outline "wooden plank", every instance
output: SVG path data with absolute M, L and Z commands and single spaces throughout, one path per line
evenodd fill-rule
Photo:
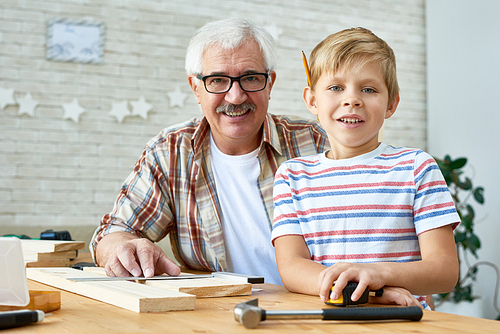
M 77 256 L 77 251 L 75 250 L 71 250 L 69 251 L 47 252 L 30 252 L 28 251 L 24 252 L 23 250 L 23 257 L 25 261 L 45 261 L 63 259 L 75 259 Z
M 252 285 L 248 283 L 242 283 L 240 278 L 219 278 L 213 277 L 211 278 L 188 279 L 184 280 L 158 280 L 144 281 L 146 285 L 173 291 L 181 292 L 195 295 L 198 298 L 222 297 L 231 296 L 252 295 Z M 98 267 L 84 267 L 85 272 L 90 272 L 105 276 L 104 268 Z M 190 275 L 187 273 L 181 273 L 181 275 Z
M 69 267 L 70 263 L 70 259 L 55 259 L 53 260 L 33 261 L 26 261 L 25 259 L 25 266 L 28 267 Z
M 146 281 L 145 285 L 192 294 L 199 298 L 232 296 L 251 295 L 252 293 L 252 288 L 250 283 L 240 283 L 225 279 L 211 278 L 199 278 L 201 279 L 178 280 L 166 281 L 156 280 Z
M 21 239 L 22 249 L 23 247 L 23 252 L 32 253 L 43 253 L 65 251 L 76 250 L 80 250 L 85 248 L 85 242 L 81 241 L 69 241 L 47 240 L 41 240 Z
M 30 299 L 30 303 L 25 306 L 0 306 L 0 311 L 5 311 L 26 309 L 33 310 L 40 310 L 46 313 L 60 309 L 61 301 L 61 295 L 60 291 L 49 291 L 29 290 Z
M 74 282 L 66 279 L 69 277 L 94 277 L 99 274 L 81 271 L 69 268 L 26 268 L 26 274 L 29 279 L 65 290 L 126 309 L 140 313 L 153 312 L 160 312 L 176 310 L 194 310 L 196 301 L 196 296 L 175 291 L 171 291 L 128 281 L 96 282 Z

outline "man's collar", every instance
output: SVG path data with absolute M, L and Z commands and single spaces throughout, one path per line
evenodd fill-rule
M 279 137 L 275 122 L 270 114 L 268 113 L 264 121 L 263 125 L 263 129 L 262 142 L 268 143 L 275 150 L 281 155 L 282 154 Z M 206 117 L 203 117 L 196 129 L 191 140 L 192 149 L 195 154 L 195 156 L 206 142 L 208 146 L 208 136 L 210 132 L 210 127 Z

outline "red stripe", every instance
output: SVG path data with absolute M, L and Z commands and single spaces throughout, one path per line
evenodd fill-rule
M 314 238 L 331 236 L 352 235 L 356 235 L 379 234 L 405 234 L 412 233 L 412 234 L 416 233 L 415 228 L 406 228 L 404 229 L 371 229 L 349 230 L 344 230 L 324 231 L 311 233 L 307 233 L 303 234 L 304 238 Z
M 443 203 L 434 205 L 426 206 L 419 209 L 414 212 L 414 215 L 424 212 L 433 210 L 438 209 L 450 207 L 454 207 L 455 204 L 452 202 L 446 202 L 448 203 Z
M 374 169 L 385 170 L 389 170 L 394 168 L 395 166 L 412 164 L 414 163 L 414 159 L 399 162 L 395 165 L 386 166 L 378 165 L 365 165 L 343 166 L 333 167 L 325 169 L 319 172 L 311 173 L 300 170 L 301 171 L 290 170 L 292 169 L 287 168 L 286 171 L 291 174 L 298 175 L 307 175 L 312 176 L 331 172 L 336 171 L 351 171 L 361 169 L 368 169 L 372 170 Z M 300 162 L 310 163 L 315 162 L 301 159 L 296 159 L 296 161 L 302 161 Z
M 347 189 L 364 188 L 390 187 L 397 187 L 412 186 L 415 184 L 412 182 L 381 182 L 379 183 L 365 183 L 342 185 L 327 186 L 313 187 L 306 187 L 299 189 L 291 189 L 292 192 L 296 194 L 307 192 L 325 191 L 341 189 L 343 190 Z

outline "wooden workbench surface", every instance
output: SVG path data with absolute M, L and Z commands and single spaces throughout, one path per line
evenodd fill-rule
M 257 329 L 246 329 L 234 320 L 233 309 L 237 303 L 255 298 L 259 298 L 259 306 L 266 310 L 311 309 L 319 309 L 327 307 L 317 297 L 291 293 L 282 287 L 270 284 L 254 285 L 253 296 L 210 298 L 200 298 L 196 300 L 196 309 L 192 311 L 175 311 L 160 313 L 137 313 L 61 290 L 61 309 L 54 312 L 41 323 L 1 331 L 1 333 L 160 333 L 250 333 L 254 330 L 258 333 L 285 333 L 296 332 L 319 333 L 384 333 L 392 332 L 421 333 L 500 333 L 500 322 L 430 311 L 425 311 L 422 320 L 418 322 L 401 321 L 391 322 L 354 322 L 307 320 L 269 320 L 261 322 Z M 30 290 L 58 290 L 52 287 L 29 280 L 28 282 Z

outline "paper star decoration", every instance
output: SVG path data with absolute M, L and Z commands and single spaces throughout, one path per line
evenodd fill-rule
M 67 104 L 62 104 L 64 110 L 64 114 L 63 119 L 70 119 L 77 123 L 79 122 L 80 115 L 85 112 L 85 109 L 80 106 L 76 98 L 71 103 Z
M 141 96 L 139 100 L 130 102 L 133 108 L 132 111 L 132 115 L 139 116 L 146 120 L 148 116 L 148 112 L 152 109 L 152 105 L 146 102 L 144 96 Z
M 183 107 L 184 105 L 184 100 L 186 99 L 187 95 L 188 94 L 183 93 L 180 88 L 179 86 L 176 86 L 175 90 L 167 94 L 169 98 L 170 102 L 170 107 L 174 107 L 178 106 L 179 107 Z
M 276 41 L 278 40 L 283 33 L 283 30 L 280 28 L 274 23 L 272 24 L 265 27 L 265 28 L 271 35 L 274 39 Z
M 31 95 L 28 91 L 25 96 L 22 98 L 16 98 L 17 101 L 19 105 L 19 109 L 18 112 L 21 116 L 23 114 L 27 114 L 30 116 L 34 116 L 35 110 L 38 105 L 38 101 L 34 100 Z
M 0 88 L 0 111 L 4 109 L 7 105 L 16 105 L 16 102 L 13 97 L 14 89 L 5 89 L 1 87 Z
M 130 115 L 130 111 L 128 108 L 128 102 L 126 101 L 122 101 L 120 102 L 113 102 L 111 111 L 109 113 L 117 119 L 119 123 L 122 123 L 125 117 Z

